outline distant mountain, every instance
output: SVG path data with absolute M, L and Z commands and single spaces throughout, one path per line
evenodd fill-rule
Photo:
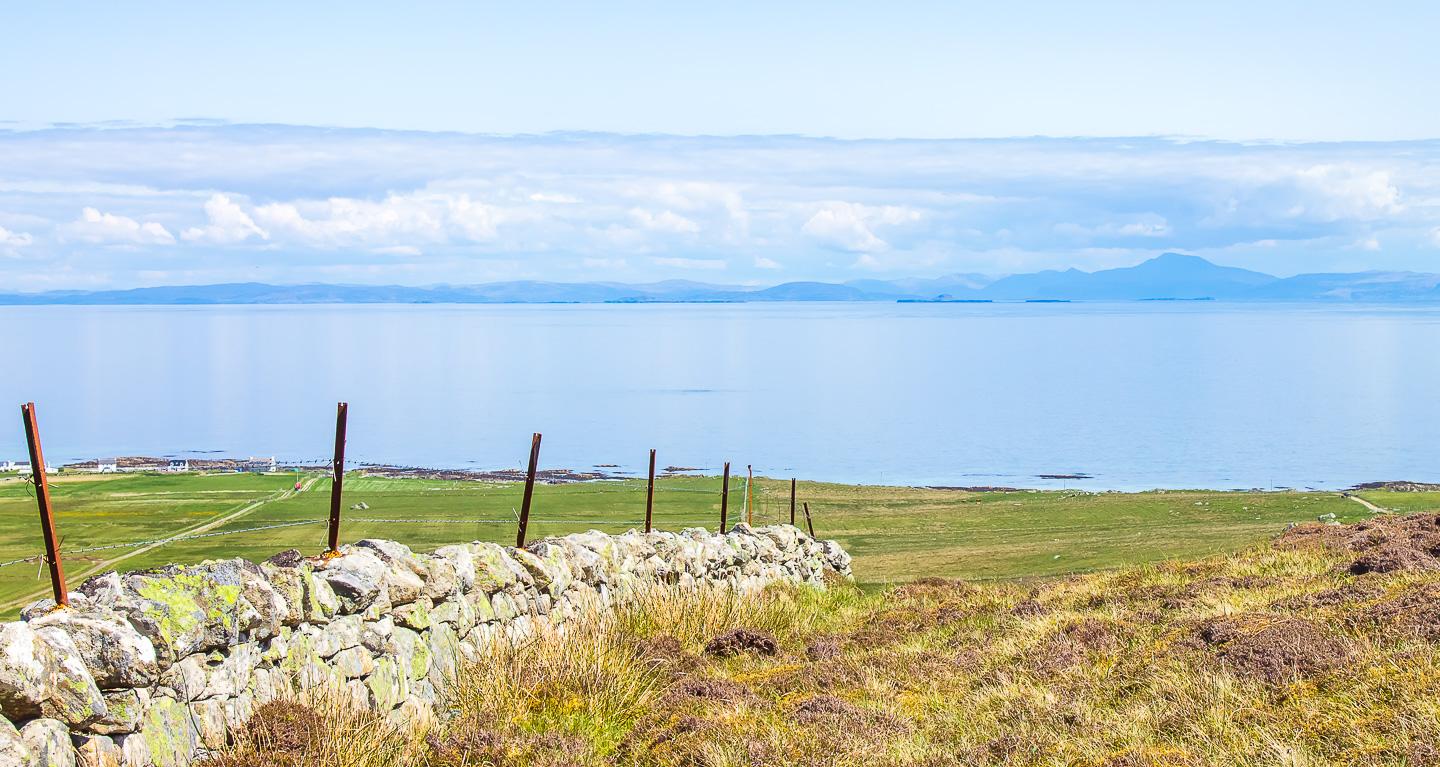
M 1088 273 L 1074 269 L 1012 276 L 998 280 L 978 292 L 982 297 L 996 299 L 1144 300 L 1151 299 L 1243 298 L 1258 288 L 1278 281 L 1274 276 L 1238 268 L 1218 266 L 1202 258 L 1174 253 L 1166 253 L 1135 266 Z
M 891 280 L 852 280 L 843 284 L 876 295 L 894 295 L 898 298 L 931 297 L 950 295 L 968 294 L 981 289 L 996 281 L 996 277 L 980 274 L 953 274 L 935 278 L 915 278 Z
M 1384 302 L 1426 300 L 1440 300 L 1440 275 L 1414 272 L 1389 272 L 1374 271 L 1361 273 L 1319 274 L 1305 274 L 1276 281 L 1258 289 L 1247 297 L 1274 300 L 1319 300 Z
M 1410 272 L 1366 272 L 1347 274 L 1305 274 L 1283 279 L 1259 272 L 1217 265 L 1197 256 L 1167 253 L 1131 267 L 1086 272 L 1075 269 L 1012 275 L 998 278 L 975 274 L 955 274 L 930 279 L 856 280 L 841 284 L 821 282 L 790 282 L 766 288 L 672 280 L 640 284 L 605 282 L 574 283 L 525 281 L 419 287 L 314 284 L 284 285 L 249 283 L 141 288 L 124 290 L 0 294 L 0 305 L 173 305 L 338 303 L 576 303 L 889 301 L 906 300 L 1054 300 L 1097 301 L 1210 299 L 1240 301 L 1305 301 L 1440 302 L 1440 275 Z

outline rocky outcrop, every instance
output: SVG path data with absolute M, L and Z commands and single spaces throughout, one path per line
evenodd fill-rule
M 259 564 L 237 559 L 122 574 L 107 573 L 84 582 L 64 610 L 44 601 L 24 610 L 21 621 L 0 625 L 0 767 L 51 765 L 123 765 L 139 767 L 186 765 L 227 743 L 257 705 L 284 696 L 322 689 L 406 723 L 427 718 L 459 668 L 488 642 L 520 639 L 543 625 L 560 625 L 656 586 L 692 589 L 709 584 L 747 591 L 782 582 L 823 586 L 826 573 L 849 577 L 849 556 L 833 541 L 816 541 L 790 525 L 750 529 L 740 524 L 723 536 L 695 528 L 678 533 L 606 535 L 597 531 L 541 540 L 523 550 L 478 542 L 443 547 L 432 554 L 418 554 L 394 541 L 367 540 L 343 548 L 338 558 L 306 558 L 291 550 Z

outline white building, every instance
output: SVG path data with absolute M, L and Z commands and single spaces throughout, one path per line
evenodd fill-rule
M 93 472 L 103 474 L 118 473 L 118 460 L 98 460 L 98 458 Z
M 167 472 L 176 473 L 184 473 L 190 471 L 188 459 L 170 459 L 167 466 L 163 470 Z
M 278 466 L 276 458 L 272 457 L 266 458 L 259 458 L 251 457 L 240 463 L 239 470 L 243 472 L 264 473 L 272 473 L 276 471 Z

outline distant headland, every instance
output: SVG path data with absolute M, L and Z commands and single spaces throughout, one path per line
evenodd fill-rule
M 1073 269 L 999 276 L 961 273 L 926 279 L 856 280 L 841 283 L 793 281 L 765 288 L 674 280 L 650 283 L 510 281 L 468 285 L 419 286 L 318 284 L 280 285 L 253 283 L 150 287 L 121 290 L 0 293 L 0 305 L 120 305 L 365 304 L 439 303 L 456 304 L 795 302 L 866 302 L 948 303 L 1107 301 L 1179 301 L 1396 302 L 1440 302 L 1440 274 L 1390 271 L 1302 274 L 1285 278 L 1239 268 L 1217 265 L 1198 256 L 1166 253 L 1134 266 L 1089 272 Z

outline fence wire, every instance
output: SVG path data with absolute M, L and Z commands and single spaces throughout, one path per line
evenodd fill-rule
M 423 472 L 437 472 L 434 468 L 383 463 L 359 459 L 346 459 L 343 464 L 347 470 L 387 469 L 399 472 L 416 472 L 418 476 L 370 476 L 371 480 L 416 479 L 450 483 L 453 489 L 465 490 L 470 485 L 484 489 L 520 483 L 519 479 L 495 474 L 523 474 L 523 469 L 507 469 L 486 472 L 453 470 L 462 473 L 475 475 L 473 479 L 441 476 L 425 477 Z M 621 476 L 564 478 L 537 481 L 537 498 L 557 491 L 565 496 L 627 495 L 642 496 L 647 492 L 647 476 L 626 474 Z M 327 523 L 324 517 L 240 528 L 62 550 L 61 556 L 116 550 L 164 546 L 189 541 Z M 518 514 L 512 507 L 510 518 L 425 517 L 342 517 L 342 524 L 395 525 L 512 525 L 518 522 Z M 664 495 L 688 493 L 715 497 L 714 506 L 719 506 L 721 478 L 689 473 L 668 473 L 655 476 L 657 500 Z M 772 505 L 776 493 L 757 482 L 752 489 L 756 501 L 750 511 L 752 517 L 764 520 L 787 521 L 788 505 L 783 499 Z M 642 506 L 632 518 L 533 517 L 531 525 L 625 525 L 638 528 L 645 524 Z M 288 459 L 277 463 L 279 473 L 312 474 L 307 468 L 333 469 L 335 461 L 330 457 Z M 730 486 L 730 511 L 732 520 L 740 521 L 745 512 L 745 477 L 732 474 Z M 0 568 L 44 562 L 46 556 L 42 553 L 1 562 Z M 669 479 L 711 479 L 715 487 L 673 487 Z M 345 493 L 385 495 L 385 489 L 356 489 Z M 33 498 L 31 483 L 25 482 L 25 492 Z M 656 508 L 656 517 L 666 514 L 664 509 Z M 196 458 L 202 465 L 208 459 Z

